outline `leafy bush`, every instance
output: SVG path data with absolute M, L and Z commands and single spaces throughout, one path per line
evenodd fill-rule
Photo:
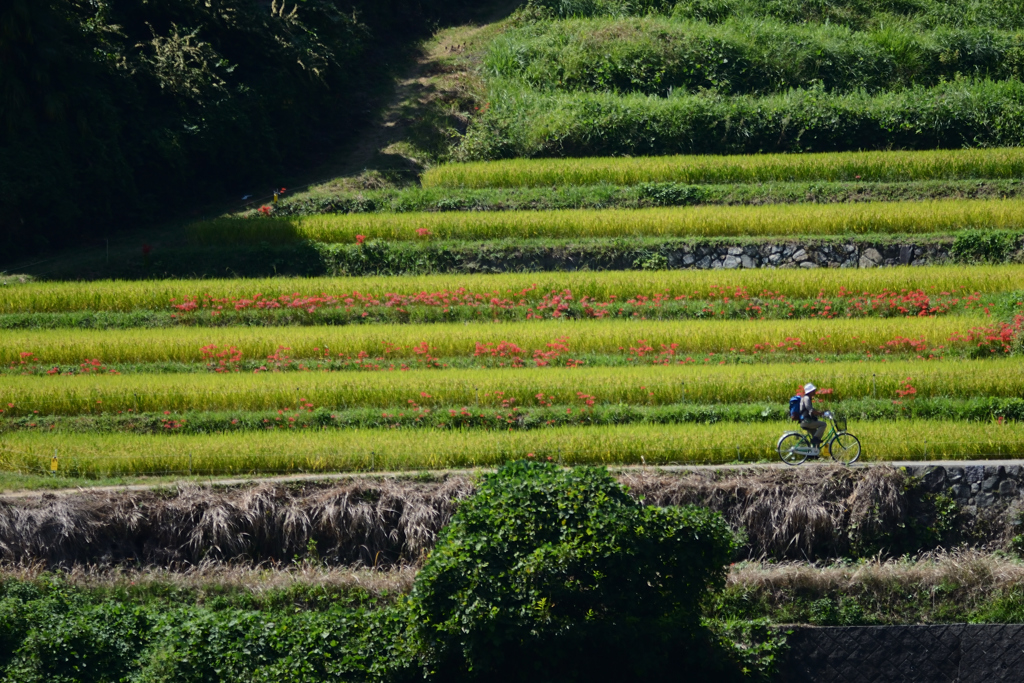
M 724 584 L 725 566 L 733 553 L 734 539 L 721 516 L 696 508 L 652 508 L 633 501 L 604 469 L 579 468 L 566 472 L 552 465 L 519 462 L 507 465 L 484 481 L 476 495 L 464 504 L 442 534 L 414 588 L 409 604 L 432 670 L 443 680 L 608 680 L 639 675 L 663 678 L 685 669 L 693 674 L 730 676 L 736 672 L 712 635 L 700 625 L 699 608 L 709 591 Z
M 788 24 L 772 19 L 734 19 L 719 25 L 651 17 L 640 19 L 589 19 L 526 25 L 491 42 L 485 61 L 485 70 L 498 77 L 519 79 L 541 90 L 633 92 L 662 95 L 677 91 L 713 89 L 722 94 L 768 94 L 821 83 L 827 92 L 863 89 L 873 92 L 915 85 L 934 85 L 962 74 L 999 79 L 1019 77 L 1024 61 L 1024 38 L 1013 33 L 977 28 L 913 32 L 889 27 L 873 31 L 857 32 L 832 24 Z
M 997 82 L 960 79 L 930 88 L 917 87 L 874 95 L 863 92 L 837 94 L 815 87 L 764 97 L 709 94 L 681 95 L 665 98 L 603 93 L 543 93 L 525 89 L 513 80 L 492 82 L 489 110 L 474 122 L 456 153 L 461 160 L 481 160 L 520 157 L 571 157 L 686 154 L 741 154 L 779 152 L 822 152 L 855 150 L 960 148 L 965 147 L 1017 146 L 1024 135 L 1024 84 L 1016 80 Z
M 966 230 L 957 233 L 950 251 L 952 258 L 957 261 L 970 262 L 998 263 L 1007 261 L 1014 251 L 1018 250 L 1020 246 L 1022 235 L 1012 231 L 976 231 Z

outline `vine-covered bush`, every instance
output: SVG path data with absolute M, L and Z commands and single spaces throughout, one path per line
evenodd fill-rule
M 734 549 L 734 537 L 721 516 L 699 508 L 650 508 L 631 498 L 603 468 L 578 468 L 566 472 L 556 466 L 525 461 L 507 465 L 482 483 L 476 495 L 465 503 L 443 532 L 413 590 L 409 605 L 429 668 L 439 680 L 542 681 L 625 680 L 640 677 L 663 681 L 686 670 L 694 677 L 739 675 L 724 647 L 701 625 L 699 609 L 708 592 L 724 583 L 726 565 Z

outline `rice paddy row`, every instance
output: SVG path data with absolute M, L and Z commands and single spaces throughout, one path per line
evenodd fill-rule
M 29 329 L 121 329 L 190 326 L 208 327 L 415 324 L 501 322 L 552 319 L 641 319 L 661 320 L 734 319 L 747 320 L 829 318 L 889 318 L 956 315 L 987 310 L 997 318 L 1010 317 L 1024 307 L 1024 291 L 994 294 L 928 294 L 920 290 L 795 299 L 770 294 L 754 297 L 742 292 L 716 299 L 637 297 L 599 301 L 583 297 L 578 301 L 569 289 L 552 293 L 539 301 L 482 295 L 447 293 L 429 296 L 391 296 L 387 300 L 326 296 L 291 296 L 278 299 L 195 299 L 170 310 L 88 311 L 0 314 L 0 330 Z
M 714 425 L 640 425 L 555 428 L 535 431 L 366 430 L 236 433 L 168 438 L 157 435 L 32 433 L 20 432 L 5 435 L 0 442 L 0 469 L 30 473 L 48 471 L 55 457 L 59 474 L 88 477 L 171 472 L 198 474 L 245 474 L 255 472 L 312 472 L 431 469 L 494 466 L 513 459 L 549 459 L 567 464 L 625 464 L 716 463 L 778 459 L 772 448 L 783 431 L 779 424 L 722 424 Z M 1017 423 L 1000 425 L 922 420 L 910 422 L 875 422 L 850 425 L 863 444 L 863 460 L 900 460 L 1024 456 L 1024 425 Z
M 0 364 L 11 366 L 79 363 L 86 359 L 97 359 L 103 363 L 190 362 L 268 358 L 268 366 L 286 359 L 375 359 L 379 362 L 412 358 L 432 364 L 431 358 L 466 356 L 504 357 L 513 360 L 558 359 L 564 362 L 578 354 L 627 352 L 641 357 L 662 355 L 674 362 L 688 355 L 734 351 L 765 354 L 783 351 L 809 354 L 870 353 L 917 350 L 936 353 L 983 350 L 1001 354 L 1012 350 L 1014 327 L 983 315 L 966 315 L 939 317 L 739 321 L 731 320 L 656 321 L 652 320 L 557 320 L 464 324 L 449 323 L 364 326 L 177 328 L 114 330 L 11 330 L 0 333 Z
M 568 159 L 514 159 L 486 162 L 446 164 L 427 170 L 420 179 L 424 187 L 467 188 L 610 184 L 629 185 L 645 182 L 676 182 L 692 184 L 753 183 L 805 181 L 830 181 L 898 182 L 932 180 L 1019 178 L 1024 175 L 1024 150 L 1017 148 L 860 152 L 717 156 L 604 157 Z
M 683 402 L 723 404 L 761 402 L 782 405 L 808 380 L 831 392 L 832 399 L 843 400 L 874 397 L 895 400 L 938 397 L 965 399 L 979 397 L 1017 397 L 1024 394 L 1024 364 L 1013 358 L 982 361 L 901 361 L 869 364 L 860 362 L 719 366 L 646 366 L 615 368 L 514 368 L 479 370 L 413 370 L 389 374 L 384 382 L 378 373 L 310 373 L 299 376 L 288 373 L 250 373 L 146 375 L 100 375 L 83 377 L 35 376 L 0 377 L 0 407 L 6 417 L 160 412 L 175 413 L 191 411 L 351 409 L 356 407 L 399 408 L 414 411 L 454 406 L 523 407 L 557 404 L 596 404 L 669 405 Z
M 512 398 L 502 400 L 506 407 L 476 404 L 423 407 L 406 404 L 384 409 L 369 407 L 325 409 L 300 405 L 290 410 L 251 410 L 166 412 L 114 412 L 71 415 L 43 415 L 29 414 L 0 421 L 1 432 L 24 431 L 80 433 L 114 433 L 192 435 L 249 431 L 326 429 L 395 429 L 534 430 L 570 426 L 662 424 L 774 423 L 792 427 L 787 404 L 764 402 L 720 404 L 683 402 L 662 405 L 602 403 L 584 394 L 571 404 L 551 403 L 517 406 Z M 1024 420 L 1024 399 L 1012 397 L 934 398 L 916 397 L 905 400 L 862 398 L 828 402 L 828 408 L 857 422 L 903 420 L 949 420 L 987 423 Z
M 439 275 L 388 277 L 224 279 L 184 280 L 99 281 L 84 286 L 77 282 L 40 282 L 0 285 L 0 314 L 18 314 L 50 312 L 164 310 L 176 312 L 175 306 L 189 300 L 226 300 L 223 305 L 232 307 L 241 300 L 254 301 L 260 294 L 265 301 L 287 297 L 333 296 L 341 299 L 366 297 L 385 302 L 393 296 L 458 299 L 467 294 L 537 303 L 547 296 L 568 290 L 578 301 L 584 297 L 603 301 L 641 297 L 689 297 L 693 299 L 750 298 L 768 295 L 801 298 L 920 290 L 930 295 L 943 293 L 984 294 L 1018 291 L 1024 282 L 1024 265 L 978 266 L 937 266 L 917 268 L 843 269 L 818 270 L 811 276 L 801 271 L 772 269 L 709 271 L 511 273 L 492 275 Z
M 187 232 L 190 243 L 203 246 L 242 244 L 283 244 L 304 240 L 323 243 L 362 244 L 367 241 L 482 240 L 548 238 L 680 237 L 685 238 L 773 236 L 779 237 L 833 235 L 950 233 L 962 230 L 1003 230 L 1024 228 L 1024 200 L 1008 199 L 1004 200 L 950 200 L 892 203 L 833 204 L 829 205 L 718 206 L 636 209 L 378 214 L 315 215 L 290 218 L 223 218 L 191 225 Z

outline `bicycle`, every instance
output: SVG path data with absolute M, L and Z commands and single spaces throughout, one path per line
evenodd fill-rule
M 858 438 L 846 431 L 848 421 L 843 417 L 837 417 L 829 410 L 823 414 L 831 427 L 823 439 L 821 451 L 827 450 L 833 461 L 846 465 L 850 465 L 857 461 L 861 454 L 861 446 Z M 786 432 L 778 441 L 776 446 L 780 459 L 787 464 L 794 466 L 801 464 L 808 459 L 817 459 L 821 457 L 820 453 L 815 453 L 811 443 L 810 435 L 802 430 L 798 432 Z

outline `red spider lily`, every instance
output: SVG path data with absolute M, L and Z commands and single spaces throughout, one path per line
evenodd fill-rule
M 916 388 L 911 383 L 913 378 L 907 377 L 904 381 L 901 389 L 896 390 L 897 396 L 901 398 L 914 397 L 917 392 Z
M 258 210 L 259 213 L 264 216 L 270 216 L 273 210 L 270 206 L 266 205 L 262 205 Z
M 415 230 L 416 234 L 421 237 L 428 237 L 432 234 L 430 230 L 422 227 Z
M 366 236 L 361 234 L 357 234 L 355 240 L 356 238 L 356 241 L 357 245 L 361 245 L 365 242 L 366 238 Z

